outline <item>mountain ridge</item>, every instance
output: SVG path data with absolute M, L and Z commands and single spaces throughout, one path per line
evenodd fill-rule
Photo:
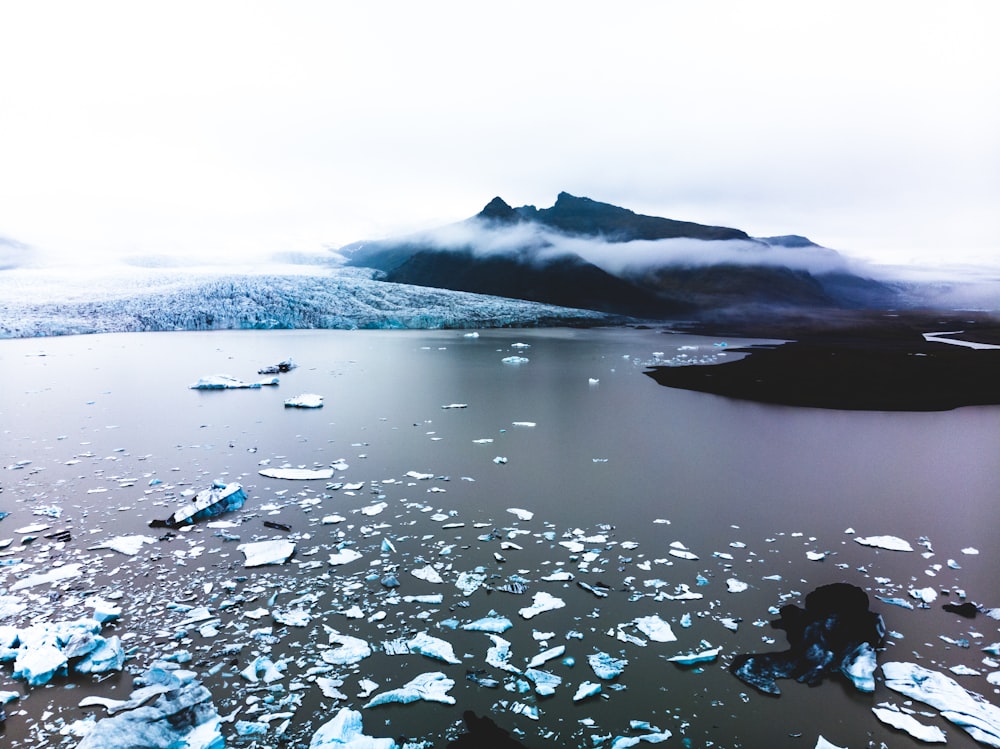
M 669 318 L 715 308 L 767 304 L 780 306 L 850 308 L 891 305 L 897 295 L 890 285 L 852 273 L 842 255 L 797 233 L 757 239 L 739 229 L 644 215 L 622 207 L 561 191 L 552 207 L 512 206 L 497 195 L 478 213 L 458 223 L 401 238 L 355 243 L 340 249 L 350 265 L 375 268 L 389 281 L 488 294 L 648 318 Z

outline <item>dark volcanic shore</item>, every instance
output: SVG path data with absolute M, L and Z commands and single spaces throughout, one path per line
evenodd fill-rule
M 1000 404 L 1000 349 L 974 349 L 953 344 L 925 341 L 923 332 L 964 331 L 953 339 L 1000 345 L 1000 319 L 981 313 L 946 313 L 931 311 L 899 314 L 850 314 L 824 318 L 810 317 L 731 320 L 697 324 L 695 332 L 794 339 L 775 346 L 753 347 L 745 357 L 722 365 L 655 368 L 646 374 L 663 385 L 765 403 L 846 410 L 917 411 L 948 410 L 964 406 Z

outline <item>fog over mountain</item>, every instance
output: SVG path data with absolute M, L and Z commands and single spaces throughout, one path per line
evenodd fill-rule
M 899 289 L 855 261 L 796 234 L 755 239 L 741 230 L 638 214 L 631 210 L 562 192 L 551 208 L 512 207 L 497 196 L 478 214 L 464 221 L 396 239 L 354 243 L 340 249 L 349 264 L 380 269 L 389 281 L 442 287 L 643 316 L 660 316 L 723 306 L 759 303 L 842 307 L 889 306 L 898 303 Z

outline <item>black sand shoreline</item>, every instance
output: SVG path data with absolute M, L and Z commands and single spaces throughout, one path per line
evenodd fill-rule
M 692 324 L 690 332 L 788 339 L 781 345 L 752 347 L 744 358 L 716 366 L 655 367 L 646 374 L 662 385 L 764 403 L 844 410 L 906 411 L 939 411 L 974 405 L 1000 405 L 1000 349 L 977 349 L 924 339 L 924 332 L 964 331 L 951 337 L 962 341 L 1000 345 L 1000 318 L 988 313 L 927 311 L 875 313 L 837 312 L 825 317 L 817 315 L 779 318 L 717 320 Z

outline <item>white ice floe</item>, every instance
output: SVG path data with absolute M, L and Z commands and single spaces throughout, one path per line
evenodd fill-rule
M 931 603 L 936 600 L 938 596 L 936 591 L 930 587 L 926 587 L 921 589 L 909 589 L 909 595 L 913 598 L 927 604 Z
M 272 540 L 240 544 L 237 549 L 245 555 L 244 567 L 252 567 L 283 564 L 292 556 L 296 547 L 293 541 L 283 540 Z
M 426 565 L 423 567 L 409 571 L 411 575 L 426 582 L 434 584 L 443 584 L 444 580 L 436 570 L 430 565 Z
M 966 690 L 950 677 L 916 664 L 901 662 L 889 662 L 882 665 L 886 686 L 910 698 L 927 704 L 939 710 L 943 717 L 961 727 L 976 740 L 991 747 L 1000 747 L 1000 708 L 988 702 L 979 694 Z
M 339 550 L 335 553 L 329 555 L 328 562 L 331 566 L 341 566 L 362 558 L 362 554 L 351 548 L 345 548 Z
M 470 596 L 485 583 L 486 578 L 486 574 L 482 572 L 464 572 L 459 573 L 455 583 L 456 587 L 466 596 Z
M 149 536 L 135 534 L 137 535 L 129 535 L 117 536 L 90 547 L 91 550 L 109 549 L 130 556 L 134 556 L 138 554 L 144 544 L 152 544 L 156 542 L 156 538 Z
M 910 552 L 914 551 L 913 547 L 906 540 L 890 535 L 878 535 L 880 536 L 854 537 L 854 541 L 862 545 L 896 551 L 901 551 Z
M 453 646 L 446 641 L 423 632 L 416 635 L 407 642 L 407 646 L 410 652 L 446 662 L 453 665 L 462 663 L 455 655 Z
M 575 703 L 597 695 L 602 691 L 602 687 L 600 683 L 584 681 L 579 684 L 576 692 L 572 698 Z
M 524 509 L 512 507 L 507 509 L 507 512 L 516 516 L 519 520 L 526 521 L 530 521 L 534 516 L 534 512 Z
M 322 658 L 324 662 L 334 665 L 349 665 L 359 662 L 372 654 L 372 648 L 365 640 L 336 632 L 331 630 L 328 635 L 330 644 L 337 644 L 338 647 L 323 651 Z
M 10 592 L 14 592 L 22 589 L 29 588 L 39 585 L 56 582 L 80 576 L 82 572 L 80 563 L 71 563 L 62 566 L 54 568 L 46 572 L 33 574 L 19 580 L 9 587 Z
M 846 747 L 842 747 L 834 744 L 829 741 L 820 734 L 817 739 L 814 749 L 847 749 Z
M 553 673 L 532 668 L 529 668 L 524 671 L 524 676 L 534 684 L 536 693 L 540 696 L 550 696 L 554 694 L 557 687 L 561 685 L 562 681 L 561 677 Z
M 652 641 L 664 643 L 676 641 L 677 639 L 669 623 L 665 621 L 656 615 L 635 618 L 634 622 L 635 626 Z
M 740 593 L 746 591 L 750 585 L 746 583 L 734 578 L 730 578 L 726 580 L 728 593 Z
M 323 396 L 312 393 L 306 393 L 284 400 L 284 407 L 307 409 L 316 409 L 324 407 Z
M 333 478 L 335 469 L 331 468 L 310 469 L 306 468 L 282 467 L 280 468 L 264 468 L 259 470 L 259 474 L 265 477 L 278 479 L 291 480 L 302 480 L 325 479 Z
M 255 382 L 249 382 L 241 380 L 231 375 L 225 374 L 217 374 L 200 377 L 195 383 L 189 385 L 190 389 L 209 390 L 232 389 L 258 389 L 264 386 L 275 386 L 279 384 L 279 379 L 275 377 L 268 379 Z
M 903 712 L 893 705 L 881 705 L 872 708 L 873 712 L 880 721 L 892 727 L 905 732 L 917 740 L 927 743 L 946 743 L 946 735 L 939 727 L 922 724 L 911 715 Z
M 714 661 L 718 657 L 721 652 L 721 646 L 714 648 L 710 648 L 699 651 L 682 654 L 665 659 L 681 665 L 693 665 L 701 663 Z
M 537 668 L 547 662 L 563 655 L 566 649 L 562 644 L 544 651 L 534 656 L 527 664 L 526 668 L 531 669 Z
M 272 612 L 272 616 L 275 621 L 286 626 L 303 627 L 307 626 L 311 620 L 311 615 L 303 609 L 294 609 L 290 610 Z
M 504 357 L 501 361 L 505 364 L 518 365 L 528 363 L 529 359 L 526 357 L 518 356 L 514 356 Z
M 134 707 L 111 717 L 100 719 L 86 734 L 75 749 L 106 749 L 110 747 L 182 747 L 186 749 L 222 749 L 224 742 L 220 729 L 221 719 L 212 701 L 212 693 L 196 680 L 192 672 L 170 671 L 153 666 L 138 681 L 142 686 L 132 692 L 133 696 L 152 687 L 156 690 L 167 687 L 155 700 L 148 704 L 149 698 L 129 700 L 124 704 L 135 703 Z
M 455 704 L 455 699 L 446 693 L 454 687 L 455 682 L 440 672 L 431 672 L 418 675 L 402 687 L 381 693 L 372 698 L 364 707 L 369 708 L 379 705 L 390 703 L 399 703 L 406 704 L 420 700 L 450 704 Z
M 331 720 L 321 726 L 313 735 L 309 745 L 309 749 L 396 749 L 397 745 L 392 738 L 376 738 L 363 734 L 362 713 L 348 708 L 341 708 Z
M 468 631 L 475 631 L 488 632 L 500 634 L 511 628 L 514 625 L 508 617 L 498 615 L 494 612 L 490 615 L 462 625 L 461 629 Z
M 533 602 L 530 606 L 519 609 L 519 615 L 525 619 L 530 619 L 539 614 L 544 612 L 561 608 L 565 606 L 564 601 L 543 591 L 534 593 Z
M 629 661 L 623 658 L 616 658 L 605 652 L 597 652 L 592 654 L 588 655 L 587 659 L 590 666 L 597 677 L 602 679 L 609 680 L 616 678 L 623 672 Z
M 492 667 L 513 673 L 520 673 L 519 669 L 509 663 L 512 654 L 510 649 L 511 643 L 505 639 L 495 634 L 488 634 L 494 645 L 488 649 L 485 659 L 486 663 Z

